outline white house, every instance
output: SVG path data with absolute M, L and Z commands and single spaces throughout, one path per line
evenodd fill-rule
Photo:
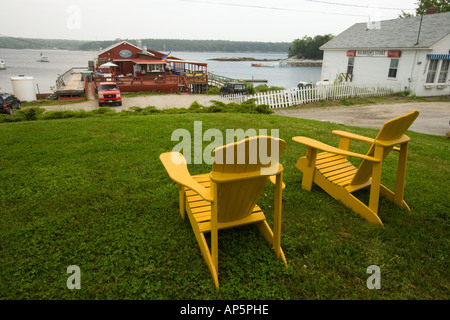
M 332 82 L 340 78 L 355 84 L 376 85 L 387 85 L 400 90 L 409 90 L 418 96 L 433 96 L 450 95 L 450 12 L 443 13 L 381 21 L 372 24 L 362 23 L 355 24 L 323 45 L 320 49 L 324 51 L 321 79 Z

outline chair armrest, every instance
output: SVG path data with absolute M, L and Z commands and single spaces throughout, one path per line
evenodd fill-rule
M 363 136 L 356 134 L 344 131 L 339 130 L 335 130 L 331 133 L 341 136 L 339 137 L 345 137 L 350 139 L 357 140 L 370 143 L 374 143 L 376 140 L 372 138 Z M 396 151 L 399 151 L 399 148 L 397 147 L 392 148 Z M 377 143 L 379 142 L 378 140 Z
M 355 157 L 358 158 L 375 162 L 380 162 L 380 160 L 373 157 L 352 152 L 344 150 L 334 147 L 328 145 L 313 139 L 305 137 L 293 137 L 292 140 L 296 142 L 307 146 L 312 148 L 317 149 L 328 152 L 345 156 Z
M 365 142 L 372 143 L 376 140 L 375 139 L 367 137 L 352 133 L 344 131 L 339 130 L 336 130 L 332 131 L 332 133 L 337 135 L 355 140 L 363 141 Z
M 270 176 L 269 179 L 274 186 L 276 185 L 276 175 L 272 175 L 274 176 Z M 282 190 L 284 190 L 286 186 L 284 182 L 282 182 Z
M 406 143 L 410 141 L 410 139 L 408 136 L 404 135 L 402 137 L 396 140 L 391 141 L 377 140 L 375 141 L 376 145 L 378 145 L 382 147 L 392 147 L 398 144 L 402 144 Z M 400 148 L 394 147 L 394 149 L 398 149 Z
M 213 202 L 213 197 L 209 189 L 205 188 L 193 179 L 188 170 L 187 166 L 186 161 L 183 155 L 177 152 L 168 152 L 160 155 L 160 159 L 167 172 L 172 180 L 179 184 L 191 189 L 199 194 L 205 201 Z M 175 158 L 177 161 L 173 162 Z

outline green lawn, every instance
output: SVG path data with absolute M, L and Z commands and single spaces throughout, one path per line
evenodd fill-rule
M 341 129 L 374 137 L 377 130 L 345 127 L 340 125 L 269 115 L 219 114 L 162 114 L 143 116 L 101 117 L 73 119 L 26 121 L 0 124 L 0 299 L 320 299 L 446 299 L 450 298 L 449 273 L 449 142 L 446 138 L 409 132 L 411 139 L 405 198 L 411 208 L 410 212 L 398 208 L 389 202 L 381 199 L 379 212 L 385 227 L 373 226 L 316 187 L 310 193 L 300 189 L 301 174 L 295 167 L 296 159 L 304 155 L 305 147 L 295 144 L 290 138 L 302 134 L 337 146 L 337 138 L 330 134 L 332 129 Z M 289 143 L 280 160 L 285 167 L 284 180 L 287 186 L 283 194 L 282 244 L 289 266 L 287 270 L 255 228 L 251 226 L 221 231 L 219 243 L 219 272 L 220 290 L 216 290 L 200 252 L 188 220 L 182 221 L 178 213 L 178 189 L 168 176 L 158 158 L 161 153 L 170 151 L 177 142 L 171 141 L 171 133 L 178 128 L 186 128 L 193 133 L 194 121 L 203 121 L 203 132 L 210 128 L 224 129 L 279 129 L 280 137 Z M 381 267 L 381 290 L 369 290 L 366 285 L 367 269 L 371 264 Z M 67 268 L 72 264 L 81 268 L 81 290 L 70 290 L 66 288 Z M 274 195 L 273 188 L 269 183 L 259 203 L 271 224 Z M 388 187 L 394 187 L 396 156 L 391 154 L 385 163 L 383 181 Z M 204 164 L 188 166 L 192 174 L 209 172 L 210 166 Z M 366 149 L 365 143 L 353 143 L 352 150 L 363 153 Z M 367 194 L 361 191 L 360 197 L 367 200 Z

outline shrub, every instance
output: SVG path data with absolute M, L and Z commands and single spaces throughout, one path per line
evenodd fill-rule
M 96 109 L 89 111 L 93 114 L 102 115 L 107 115 L 116 114 L 116 111 L 108 107 L 100 107 Z
M 0 123 L 13 122 L 18 122 L 23 120 L 24 119 L 16 114 L 11 115 L 5 114 L 0 114 Z
M 108 107 L 101 107 L 91 111 L 77 110 L 68 110 L 45 111 L 45 109 L 36 107 L 34 108 L 28 108 L 18 111 L 12 115 L 6 115 L 0 114 L 0 123 L 5 122 L 14 122 L 23 121 L 60 119 L 71 118 L 81 118 L 101 116 L 132 116 L 158 114 L 173 114 L 196 113 L 253 113 L 270 114 L 274 112 L 266 105 L 256 105 L 256 99 L 250 99 L 240 104 L 232 102 L 227 104 L 221 101 L 213 100 L 211 106 L 203 106 L 196 101 L 191 104 L 189 108 L 178 108 L 158 109 L 154 106 L 150 106 L 143 108 L 136 106 L 131 107 L 127 110 L 122 110 L 120 113 Z
M 208 89 L 207 94 L 208 95 L 219 95 L 220 93 L 220 88 L 218 87 L 212 87 Z
M 201 105 L 196 101 L 195 101 L 190 105 L 191 106 L 187 109 L 192 112 L 196 112 L 201 111 L 204 107 L 205 106 Z
M 40 119 L 46 120 L 55 119 L 59 119 L 70 118 L 74 117 L 74 111 L 62 110 L 60 111 L 50 111 L 46 112 L 41 115 Z
M 34 107 L 30 108 L 26 108 L 16 112 L 21 116 L 22 116 L 24 120 L 29 121 L 36 120 L 38 116 L 45 112 L 45 109 L 37 107 Z
M 154 106 L 149 106 L 145 108 L 142 111 L 143 114 L 148 115 L 148 114 L 161 113 L 161 110 L 158 109 Z
M 269 87 L 268 85 L 264 84 L 263 84 L 255 87 L 255 91 L 258 92 L 276 91 L 282 90 L 284 89 L 283 87 L 271 86 Z

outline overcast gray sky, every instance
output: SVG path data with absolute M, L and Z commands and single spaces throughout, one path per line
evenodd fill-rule
M 268 42 L 291 42 L 306 35 L 313 36 L 320 34 L 338 34 L 355 23 L 397 18 L 402 10 L 413 13 L 417 0 L 228 0 L 73 0 L 0 0 L 0 35 L 16 37 L 88 40 L 139 39 L 149 38 L 160 39 L 187 39 L 253 41 Z

